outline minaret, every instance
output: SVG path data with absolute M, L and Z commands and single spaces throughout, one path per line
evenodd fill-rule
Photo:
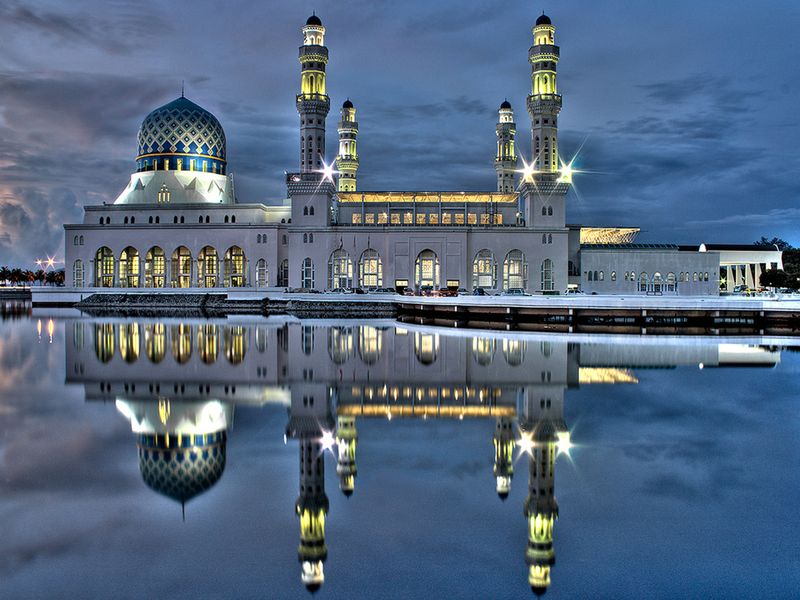
M 559 162 L 557 135 L 557 121 L 563 101 L 557 91 L 556 70 L 560 52 L 559 47 L 554 44 L 554 28 L 549 17 L 543 13 L 537 20 L 533 29 L 534 44 L 529 50 L 529 61 L 532 66 L 532 93 L 528 96 L 527 105 L 532 124 L 532 149 L 535 171 L 543 173 L 556 173 L 559 169 Z
M 300 521 L 300 543 L 298 549 L 298 558 L 301 564 L 301 581 L 312 594 L 319 589 L 325 581 L 323 564 L 327 557 L 327 549 L 325 537 L 325 523 L 330 505 L 325 490 L 324 454 L 334 445 L 333 424 L 329 402 L 325 399 L 321 389 L 307 386 L 296 386 L 292 391 L 290 417 L 286 432 L 287 438 L 299 440 L 299 494 L 295 506 L 296 513 Z
M 551 568 L 555 561 L 553 542 L 553 529 L 559 510 L 554 491 L 555 462 L 558 452 L 569 450 L 569 433 L 563 418 L 563 396 L 559 398 L 543 390 L 531 390 L 527 395 L 520 419 L 521 442 L 529 453 L 529 487 L 524 506 L 524 513 L 528 523 L 528 543 L 525 556 L 528 567 L 528 581 L 534 594 L 539 596 L 545 593 L 551 582 Z
M 355 417 L 349 416 L 339 416 L 337 421 L 336 440 L 338 457 L 336 470 L 340 480 L 339 488 L 347 498 L 353 494 L 354 489 L 355 477 L 357 473 L 356 458 L 357 434 Z
M 300 169 L 303 174 L 322 169 L 325 152 L 325 121 L 330 108 L 330 101 L 326 91 L 326 67 L 328 60 L 328 49 L 324 45 L 325 30 L 319 17 L 313 14 L 307 21 L 303 29 L 303 45 L 299 49 L 299 58 L 301 65 L 301 92 L 296 97 L 296 105 L 300 118 L 301 141 L 300 146 Z
M 495 161 L 495 168 L 497 175 L 497 192 L 512 193 L 516 190 L 516 180 L 517 160 L 515 142 L 516 127 L 511 104 L 505 99 L 500 106 L 498 122 L 496 126 L 497 150 Z
M 496 490 L 499 497 L 504 501 L 508 497 L 511 487 L 511 483 L 513 475 L 513 453 L 515 445 L 512 419 L 505 417 L 499 417 L 496 421 L 495 431 L 493 437 L 495 453 L 493 472 L 496 478 Z
M 343 104 L 341 111 L 341 120 L 338 125 L 339 143 L 339 151 L 336 161 L 336 169 L 339 173 L 338 178 L 338 191 L 345 192 L 356 192 L 356 175 L 359 165 L 359 161 L 356 146 L 356 140 L 358 132 L 358 124 L 355 118 L 356 109 L 348 98 Z

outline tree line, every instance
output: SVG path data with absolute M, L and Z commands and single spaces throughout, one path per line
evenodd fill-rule
M 37 285 L 64 286 L 65 274 L 64 269 L 56 270 L 47 270 L 39 269 L 35 271 L 18 268 L 9 268 L 8 266 L 0 266 L 0 286 L 30 286 Z
M 783 252 L 782 256 L 783 266 L 782 270 L 773 269 L 762 272 L 759 283 L 764 287 L 788 288 L 796 290 L 800 289 L 800 249 L 796 249 L 789 243 L 779 238 L 774 237 L 770 239 L 763 237 L 754 243 L 755 246 L 764 247 L 776 247 Z

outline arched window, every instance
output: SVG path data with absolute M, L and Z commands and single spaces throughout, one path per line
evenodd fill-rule
M 95 257 L 95 287 L 114 287 L 115 262 L 116 263 L 113 253 L 110 248 L 104 246 L 97 250 Z
M 139 253 L 135 248 L 128 246 L 121 252 L 119 263 L 119 283 L 120 287 L 131 288 L 139 288 Z
M 160 216 L 156 216 L 155 218 L 155 222 L 156 224 L 160 224 Z
M 224 222 L 225 224 L 229 223 L 229 217 L 230 216 L 226 215 L 224 217 Z
M 304 216 L 308 216 L 308 207 L 306 206 L 304 206 L 303 210 L 303 214 Z
M 203 222 L 203 217 L 201 214 L 198 218 L 198 223 L 202 224 Z
M 185 324 L 173 325 L 170 332 L 172 353 L 174 360 L 180 364 L 185 364 L 190 360 L 192 352 L 192 327 Z
M 277 285 L 280 287 L 287 287 L 289 284 L 289 263 L 288 259 L 283 259 L 280 264 L 280 267 L 278 273 L 278 278 Z
M 656 292 L 658 293 L 662 291 L 662 282 L 663 284 L 662 276 L 660 272 L 655 272 L 653 276 L 652 284 L 652 291 Z
M 376 250 L 372 249 L 367 249 L 362 254 L 359 260 L 359 286 L 368 288 L 383 287 L 382 268 L 382 262 L 380 256 Z
M 505 257 L 503 265 L 503 290 L 516 289 L 521 289 L 523 290 L 527 288 L 527 263 L 524 254 L 519 250 L 514 250 L 510 251 Z
M 309 233 L 309 243 L 313 243 L 314 241 L 314 235 L 313 233 Z
M 74 246 L 78 246 L 78 239 L 79 239 L 77 235 L 74 236 L 73 244 Z
M 440 267 L 439 262 L 438 255 L 430 249 L 426 249 L 419 253 L 415 261 L 415 285 L 418 287 L 430 287 L 435 288 L 439 286 Z
M 231 223 L 236 223 L 236 215 L 232 215 L 231 218 Z
M 554 286 L 553 265 L 552 260 L 548 258 L 543 261 L 541 267 L 541 291 L 550 291 L 554 290 Z
M 548 216 L 553 216 L 553 208 L 552 206 L 548 206 L 547 211 Z
M 244 287 L 246 283 L 245 271 L 246 259 L 244 252 L 239 246 L 232 246 L 225 253 L 223 270 L 224 282 L 224 287 Z
M 127 216 L 125 217 L 124 218 L 124 224 L 128 224 L 129 220 Z
M 414 335 L 414 350 L 418 361 L 425 365 L 429 365 L 435 362 L 437 358 L 439 349 L 439 334 L 424 333 L 417 331 Z
M 82 234 L 79 238 L 79 245 L 82 246 L 84 245 L 84 237 Z
M 170 202 L 171 195 L 169 188 L 163 183 L 157 195 L 157 203 L 166 203 Z
M 208 216 L 205 216 L 205 222 L 206 224 L 210 223 L 210 216 L 206 215 Z
M 611 274 L 611 281 L 616 283 L 617 277 L 616 271 L 612 271 Z
M 472 268 L 472 288 L 496 288 L 496 262 L 493 253 L 487 249 L 482 249 L 474 257 Z
M 542 216 L 546 216 L 547 214 L 547 210 L 545 206 L 542 206 Z
M 205 246 L 200 251 L 197 258 L 197 283 L 198 287 L 207 288 L 216 288 L 219 284 L 219 259 L 217 250 L 210 246 Z
M 542 234 L 542 244 L 546 244 L 547 242 L 547 234 Z
M 368 365 L 376 364 L 380 358 L 382 351 L 382 332 L 374 326 L 361 326 L 359 329 L 359 341 L 358 348 L 359 354 L 363 362 Z
M 352 328 L 348 327 L 331 327 L 328 332 L 328 352 L 331 359 L 335 364 L 340 365 L 344 363 L 352 357 L 355 353 L 354 344 L 354 338 Z
M 672 292 L 676 291 L 676 277 L 674 273 L 673 272 L 669 272 L 667 276 L 667 291 Z
M 523 340 L 503 338 L 502 349 L 506 362 L 511 366 L 518 366 L 523 363 L 527 342 Z
M 72 275 L 73 279 L 73 286 L 79 288 L 84 287 L 84 271 L 83 264 L 82 260 L 79 259 L 74 261 L 73 266 L 73 271 Z
M 553 239 L 552 238 L 552 234 L 548 234 L 547 242 L 548 244 L 552 244 Z
M 144 269 L 144 285 L 148 288 L 165 288 L 166 272 L 165 253 L 160 247 L 154 246 L 146 253 Z
M 587 274 L 588 281 L 593 281 L 593 273 L 592 271 L 588 271 Z
M 180 223 L 183 224 L 184 222 L 185 217 L 183 216 L 181 216 L 180 219 Z
M 312 205 L 309 209 L 309 214 L 310 216 L 314 216 L 315 213 L 314 208 Z
M 192 255 L 188 248 L 181 246 L 174 250 L 171 257 L 171 287 L 178 288 L 187 288 L 191 287 L 192 266 Z
M 266 260 L 262 258 L 257 261 L 256 266 L 256 288 L 262 288 L 267 287 L 268 283 L 268 276 L 267 265 Z
M 306 233 L 304 233 L 303 236 L 303 243 L 307 243 L 308 241 L 308 237 Z
M 303 260 L 301 268 L 301 288 L 313 289 L 315 285 L 315 280 L 314 265 L 312 259 L 307 257 Z
M 495 353 L 496 343 L 493 338 L 477 337 L 472 337 L 472 349 L 473 357 L 478 364 L 482 366 L 488 366 L 492 363 L 494 354 Z
M 694 272 L 693 275 L 693 282 L 697 282 L 698 280 L 698 276 L 697 272 Z
M 646 272 L 642 272 L 639 276 L 639 283 L 638 288 L 640 292 L 646 292 L 648 288 L 649 279 Z
M 352 263 L 348 253 L 342 249 L 337 249 L 330 256 L 328 264 L 328 289 L 347 288 L 352 288 L 352 276 L 353 272 Z
M 604 281 L 604 273 L 605 272 L 601 271 L 599 273 L 599 281 Z

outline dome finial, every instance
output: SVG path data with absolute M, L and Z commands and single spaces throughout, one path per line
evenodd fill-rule
M 185 80 L 182 80 L 181 87 L 181 98 L 185 98 Z

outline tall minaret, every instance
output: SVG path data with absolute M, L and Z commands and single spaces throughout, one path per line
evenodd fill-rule
M 496 491 L 501 500 L 505 500 L 508 496 L 511 488 L 511 483 L 513 476 L 513 455 L 515 444 L 512 418 L 506 417 L 497 417 L 493 438 L 495 453 L 493 472 L 496 478 Z
M 301 65 L 301 92 L 296 97 L 296 105 L 300 118 L 301 141 L 300 146 L 300 171 L 306 173 L 321 169 L 325 154 L 325 121 L 330 108 L 330 101 L 326 91 L 326 67 L 328 60 L 328 49 L 324 45 L 325 30 L 320 19 L 315 14 L 309 17 L 303 29 L 303 45 L 299 49 L 299 58 Z
M 356 140 L 358 132 L 358 124 L 355 118 L 356 109 L 348 98 L 343 104 L 341 111 L 341 120 L 338 125 L 339 143 L 339 151 L 336 161 L 336 169 L 339 173 L 338 178 L 338 191 L 345 192 L 356 192 L 356 175 L 359 165 L 359 160 L 356 147 Z
M 500 106 L 498 122 L 496 126 L 497 144 L 497 151 L 495 161 L 495 167 L 497 175 L 497 192 L 512 193 L 516 190 L 517 160 L 515 142 L 516 127 L 511 104 L 505 99 Z
M 542 173 L 556 173 L 559 169 L 558 159 L 557 121 L 563 101 L 557 91 L 556 70 L 559 59 L 559 47 L 554 44 L 554 28 L 549 17 L 543 13 L 537 20 L 533 29 L 534 44 L 529 50 L 529 61 L 532 66 L 532 94 L 528 96 L 527 107 L 532 123 L 532 141 L 533 165 L 536 171 Z
M 337 420 L 336 438 L 337 450 L 337 465 L 336 470 L 340 480 L 339 488 L 347 498 L 353 494 L 356 474 L 357 474 L 356 455 L 357 438 L 356 419 L 352 416 L 339 416 Z
M 525 501 L 524 513 L 528 523 L 528 543 L 525 556 L 528 567 L 528 581 L 533 592 L 538 596 L 545 593 L 551 582 L 551 568 L 555 561 L 553 538 L 554 523 L 558 516 L 559 509 L 554 492 L 555 464 L 557 455 L 569 449 L 569 433 L 563 418 L 563 391 L 558 395 L 547 389 L 530 389 L 526 395 L 519 422 L 521 442 L 528 452 L 529 468 L 528 496 Z

